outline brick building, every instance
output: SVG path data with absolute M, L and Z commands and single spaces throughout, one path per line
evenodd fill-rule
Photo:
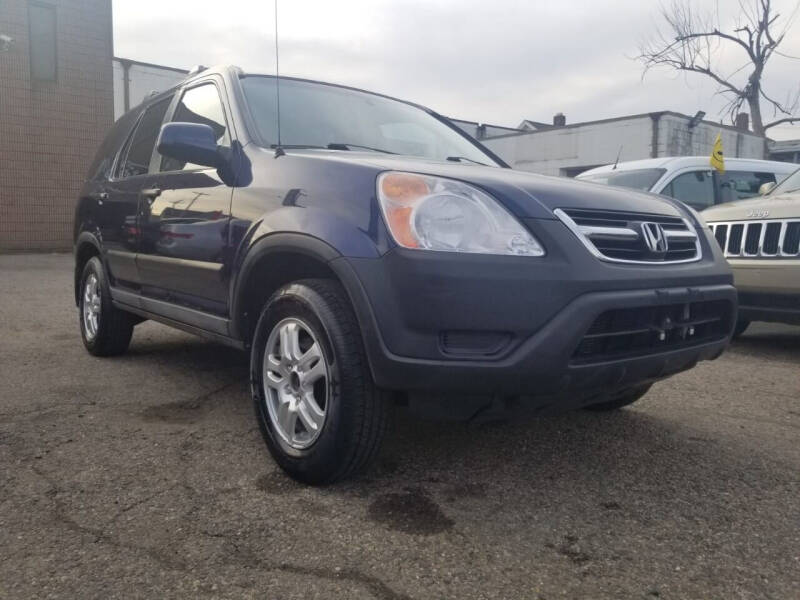
M 71 247 L 74 204 L 93 154 L 113 121 L 112 42 L 112 0 L 2 0 L 0 4 L 0 251 L 66 249 Z

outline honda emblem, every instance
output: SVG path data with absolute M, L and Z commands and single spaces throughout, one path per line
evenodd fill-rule
M 651 253 L 663 255 L 668 251 L 668 242 L 666 234 L 663 228 L 659 223 L 649 222 L 643 222 L 641 225 L 641 231 L 646 246 Z

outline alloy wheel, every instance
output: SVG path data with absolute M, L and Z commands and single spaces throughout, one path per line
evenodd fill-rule
M 84 284 L 82 312 L 84 329 L 87 340 L 92 341 L 97 335 L 101 310 L 101 300 L 98 277 L 93 273 L 90 273 Z
M 278 322 L 273 328 L 267 340 L 263 361 L 263 387 L 267 410 L 272 426 L 284 443 L 295 449 L 301 450 L 309 447 L 316 441 L 325 425 L 329 392 L 329 368 L 320 343 L 308 325 L 300 319 L 292 317 Z

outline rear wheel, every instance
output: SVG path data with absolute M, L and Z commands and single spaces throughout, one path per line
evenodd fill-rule
M 136 320 L 134 316 L 118 309 L 113 306 L 107 281 L 101 261 L 98 257 L 92 257 L 84 267 L 80 281 L 79 312 L 79 322 L 83 342 L 87 350 L 95 356 L 112 356 L 124 353 L 129 345 Z
M 635 402 L 645 395 L 651 389 L 651 384 L 626 389 L 609 396 L 605 397 L 602 401 L 585 406 L 584 410 L 599 412 L 611 411 L 619 409 Z
M 322 279 L 308 279 L 283 286 L 265 305 L 256 328 L 251 355 L 251 386 L 257 416 L 264 439 L 274 459 L 293 478 L 309 484 L 324 484 L 348 477 L 365 468 L 377 454 L 387 423 L 387 402 L 383 393 L 374 386 L 367 364 L 357 322 L 344 292 L 339 283 Z

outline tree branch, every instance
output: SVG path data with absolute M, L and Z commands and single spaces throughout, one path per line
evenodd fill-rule
M 777 101 L 770 98 L 761 88 L 759 91 L 762 97 L 772 104 L 776 111 L 780 112 L 786 115 L 791 115 L 791 111 L 792 107 L 787 108 Z
M 764 131 L 775 126 L 785 123 L 791 123 L 800 122 L 800 117 L 786 117 L 769 123 L 764 125 Z
M 737 44 L 743 48 L 754 61 L 755 59 L 752 48 L 748 43 L 737 37 L 732 35 L 723 33 L 719 29 L 715 29 L 709 32 L 704 32 L 692 33 L 677 37 L 676 36 L 676 41 L 686 41 L 697 38 L 706 37 L 704 38 L 715 37 L 727 40 Z M 738 29 L 735 31 L 742 31 L 742 29 Z
M 769 96 L 762 90 L 762 78 L 768 61 L 781 45 L 800 7 L 800 0 L 795 0 L 795 7 L 788 19 L 775 12 L 772 0 L 738 0 L 739 10 L 734 27 L 724 32 L 719 25 L 719 12 L 702 15 L 695 10 L 693 0 L 671 0 L 670 7 L 662 6 L 661 12 L 667 26 L 650 39 L 640 41 L 638 58 L 643 64 L 643 77 L 651 67 L 665 66 L 675 70 L 701 74 L 713 80 L 720 86 L 717 93 L 727 95 L 730 99 L 723 108 L 733 120 L 744 107 L 749 106 L 752 116 L 753 130 L 759 134 L 764 134 L 761 105 L 762 99 L 774 108 L 776 116 L 779 112 L 789 118 L 800 108 L 800 100 L 792 101 L 791 96 L 782 104 Z M 746 66 L 729 73 L 721 71 L 716 64 L 717 48 L 723 44 L 732 44 L 746 52 L 749 60 Z M 741 71 L 745 68 L 750 68 L 745 78 Z
M 737 96 L 744 97 L 745 91 L 740 89 L 716 74 L 708 68 L 692 65 L 673 65 L 673 67 L 679 70 L 697 73 L 707 75 L 723 87 L 726 88 L 723 92 L 730 92 L 736 94 Z

